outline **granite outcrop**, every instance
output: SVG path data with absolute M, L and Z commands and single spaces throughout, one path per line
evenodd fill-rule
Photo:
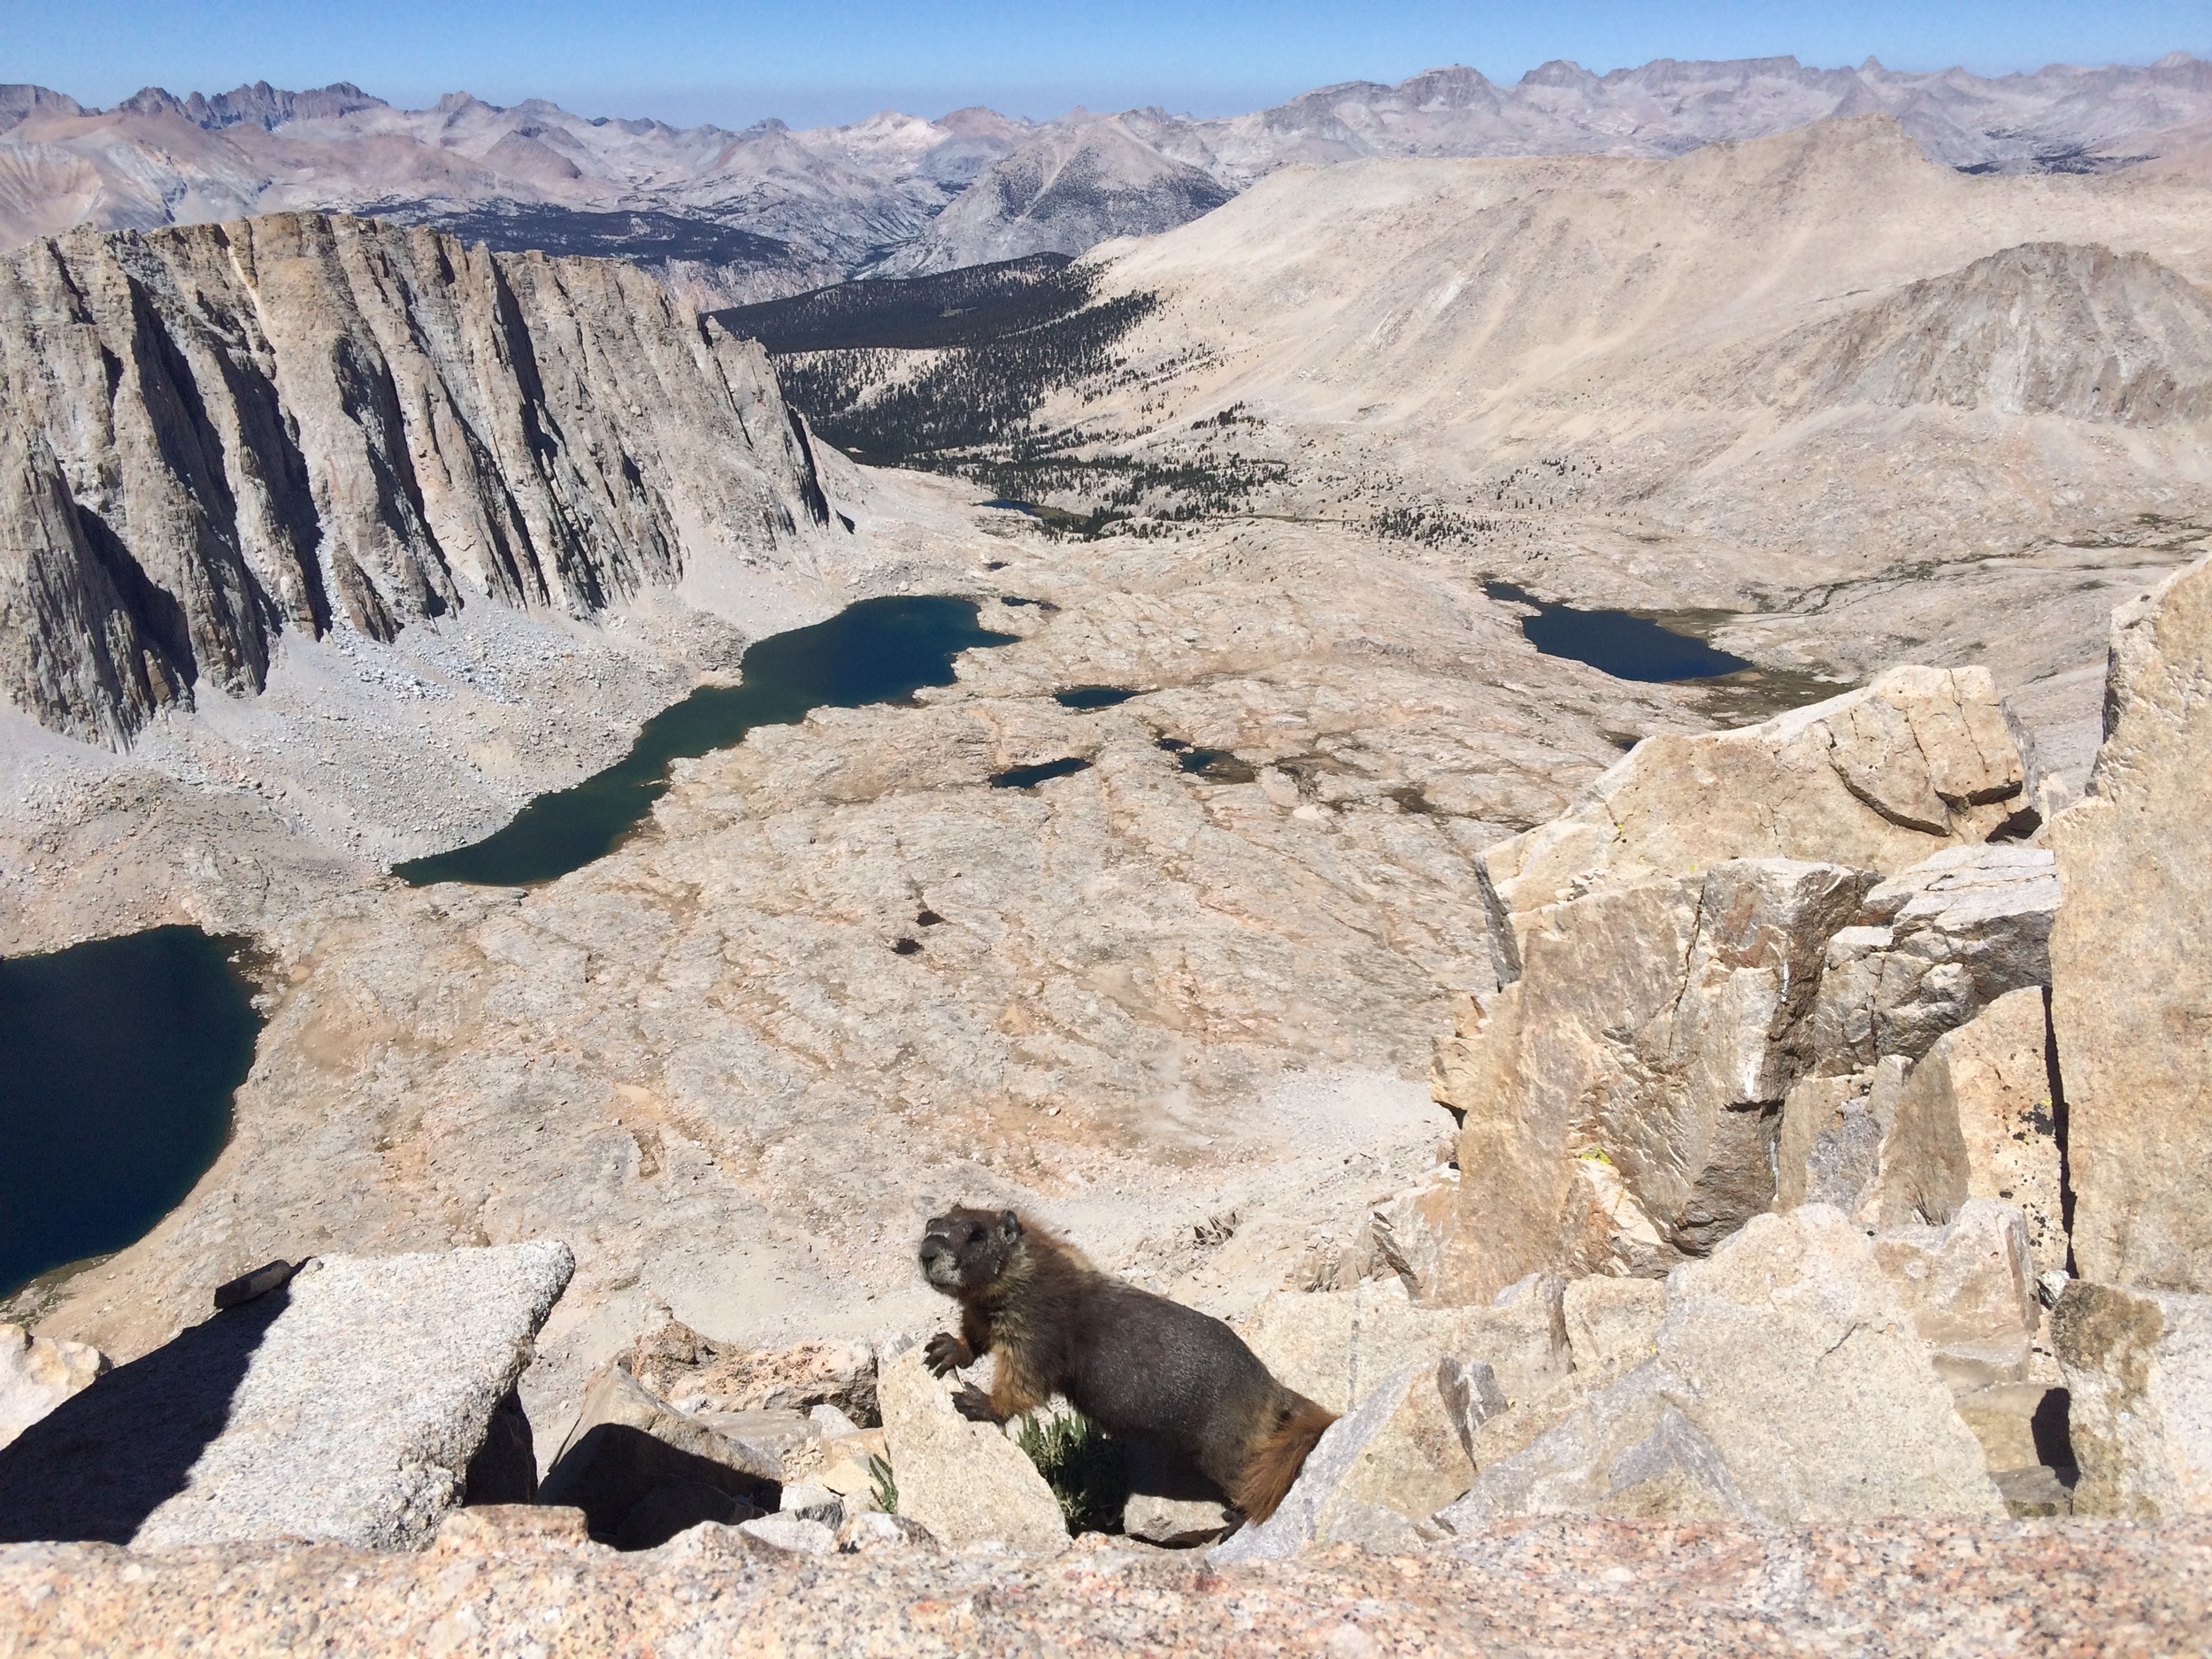
M 1816 1199 L 1857 1212 L 1874 1199 L 1905 1068 L 1990 1002 L 2049 982 L 2047 938 L 2060 889 L 2049 851 L 2007 838 L 2033 832 L 2033 814 L 2018 810 L 2024 772 L 1985 672 L 1900 668 L 1865 688 L 1738 732 L 1647 739 L 1598 780 L 1565 816 L 1490 849 L 1477 864 L 1492 919 L 1501 989 L 1462 1002 L 1455 1035 L 1439 1045 L 1433 1088 L 1460 1125 L 1456 1180 L 1386 1207 L 1380 1230 L 1418 1294 L 1440 1302 L 1483 1301 L 1529 1271 L 1658 1273 L 1710 1250 L 1758 1213 Z M 1892 1155 L 1888 1221 L 1948 1219 L 1944 1205 L 1902 1214 L 1903 1162 Z M 1949 1207 L 1973 1194 L 1962 1146 L 1945 1191 Z M 1904 1133 L 1935 1133 L 1916 1110 Z
M 2085 799 L 2055 819 L 2050 834 L 2065 895 L 2052 935 L 2052 1018 L 2067 1088 L 2076 1256 L 2084 1277 L 2116 1285 L 2193 1294 L 2212 1293 L 2212 1208 L 2205 1199 L 2212 1157 L 2212 976 L 2203 943 L 2212 933 L 2212 883 L 2207 883 L 2205 779 L 2212 768 L 2212 563 L 2199 561 L 2114 615 L 2105 703 L 2107 733 Z

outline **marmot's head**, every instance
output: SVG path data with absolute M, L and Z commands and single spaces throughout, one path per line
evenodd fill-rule
M 962 1297 L 986 1291 L 1003 1275 L 1021 1245 L 1024 1231 L 1022 1220 L 1012 1209 L 996 1212 L 962 1207 L 928 1221 L 919 1251 L 922 1268 L 932 1286 L 950 1296 Z

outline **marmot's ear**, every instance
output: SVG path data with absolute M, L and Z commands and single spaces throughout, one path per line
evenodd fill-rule
M 1002 1212 L 999 1220 L 999 1229 L 1004 1238 L 1010 1241 L 1021 1235 L 1022 1229 L 1019 1217 L 1015 1210 L 1010 1209 Z

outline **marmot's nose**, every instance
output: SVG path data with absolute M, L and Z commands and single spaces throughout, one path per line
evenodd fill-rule
M 933 1238 L 926 1239 L 920 1248 L 919 1255 L 921 1262 L 926 1267 L 949 1252 L 942 1240 Z

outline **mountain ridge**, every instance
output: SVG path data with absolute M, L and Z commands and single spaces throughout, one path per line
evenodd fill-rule
M 1932 160 L 1964 172 L 2104 172 L 2201 141 L 2212 111 L 2212 62 L 2173 52 L 2148 65 L 2056 66 L 1988 79 L 1962 70 L 1894 73 L 1871 58 L 1855 68 L 1809 68 L 1791 56 L 1717 62 L 1664 59 L 1598 74 L 1564 59 L 1540 65 L 1509 85 L 1462 65 L 1431 68 L 1394 85 L 1356 81 L 1315 88 L 1263 111 L 1202 119 L 1150 108 L 1032 121 L 972 106 L 931 121 L 889 110 L 848 125 L 796 129 L 772 118 L 741 130 L 573 114 L 542 98 L 503 107 L 457 91 L 424 111 L 402 111 L 348 81 L 295 93 L 258 82 L 212 96 L 148 88 L 105 111 L 42 87 L 0 85 L 0 248 L 81 224 L 123 230 L 298 210 L 365 212 L 405 223 L 460 224 L 496 251 L 605 252 L 603 231 L 576 216 L 651 212 L 696 225 L 696 248 L 645 247 L 628 257 L 702 307 L 758 302 L 859 275 L 917 275 L 1047 251 L 1074 255 L 1113 236 L 1153 234 L 1201 215 L 1282 166 L 1376 157 L 1594 154 L 1663 157 L 1713 142 L 1763 136 L 1834 116 L 1891 113 Z M 760 239 L 760 245 L 716 246 L 730 232 Z

